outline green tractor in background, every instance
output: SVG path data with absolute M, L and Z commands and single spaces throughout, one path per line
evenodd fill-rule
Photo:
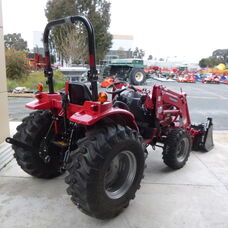
M 146 80 L 148 75 L 144 72 L 144 68 L 146 67 L 142 59 L 112 59 L 110 63 L 105 66 L 102 71 L 102 74 L 103 78 L 109 77 L 111 76 L 115 76 L 120 80 L 125 81 L 129 81 L 130 84 L 137 85 L 142 85 L 145 81 Z

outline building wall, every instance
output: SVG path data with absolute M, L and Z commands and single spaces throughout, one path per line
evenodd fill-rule
M 130 35 L 113 35 L 112 46 L 113 47 L 109 50 L 117 50 L 121 49 L 126 51 L 130 49 L 133 50 L 134 48 L 134 37 Z
M 43 33 L 40 31 L 33 31 L 33 47 L 43 48 L 43 42 L 42 41 L 43 37 Z
M 0 142 L 1 144 L 8 135 L 9 137 L 9 127 L 8 108 L 7 90 L 6 83 L 5 57 L 4 44 L 3 30 L 2 13 L 2 0 L 0 0 Z

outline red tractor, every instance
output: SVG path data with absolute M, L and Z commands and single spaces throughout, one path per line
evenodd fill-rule
M 201 82 L 203 83 L 218 84 L 220 83 L 220 77 L 217 75 L 213 75 L 211 76 L 210 76 L 203 78 Z
M 212 133 L 212 121 L 209 117 L 207 124 L 192 125 L 190 119 L 185 92 L 179 94 L 169 90 L 162 86 L 155 85 L 151 91 L 138 89 L 123 82 L 117 82 L 107 87 L 106 91 L 112 94 L 112 101 L 107 101 L 107 94 L 103 92 L 98 93 L 97 84 L 97 75 L 95 53 L 94 32 L 93 27 L 89 20 L 80 16 L 74 16 L 49 22 L 45 28 L 43 37 L 46 60 L 45 74 L 49 88 L 49 92 L 38 92 L 35 100 L 27 104 L 27 108 L 37 110 L 22 120 L 22 124 L 17 127 L 17 133 L 11 138 L 6 138 L 7 142 L 12 144 L 17 162 L 25 172 L 35 177 L 47 179 L 57 177 L 67 170 L 68 174 L 64 180 L 68 185 L 67 191 L 73 201 L 81 211 L 91 216 L 102 219 L 111 218 L 117 215 L 128 206 L 130 200 L 134 198 L 136 192 L 140 187 L 140 183 L 143 175 L 147 153 L 147 147 L 151 145 L 154 150 L 157 146 L 163 148 L 163 159 L 165 164 L 173 169 L 179 169 L 184 166 L 192 149 L 197 150 L 209 151 L 213 146 Z M 90 91 L 85 84 L 77 82 L 71 83 L 66 83 L 65 92 L 55 92 L 53 86 L 53 72 L 51 67 L 48 36 L 51 28 L 56 25 L 67 23 L 74 23 L 78 21 L 82 22 L 86 27 L 88 34 L 90 69 L 87 79 L 91 82 Z
M 191 74 L 186 74 L 188 75 L 183 75 L 178 77 L 176 81 L 178 82 L 185 83 L 195 83 L 196 81 L 195 76 Z
M 45 59 L 41 54 L 35 53 L 28 53 L 27 60 L 28 58 L 29 65 L 31 70 L 36 70 L 36 71 L 44 68 L 45 64 Z

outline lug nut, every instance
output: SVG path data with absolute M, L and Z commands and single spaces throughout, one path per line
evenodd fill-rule
M 45 164 L 46 163 L 49 163 L 51 159 L 52 158 L 48 155 L 46 155 L 44 159 Z

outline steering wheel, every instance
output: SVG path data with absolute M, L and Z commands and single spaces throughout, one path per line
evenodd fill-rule
M 115 82 L 106 87 L 106 93 L 111 94 L 119 94 L 128 88 L 129 84 L 127 82 L 123 81 L 118 81 L 120 82 Z M 124 88 L 119 89 L 117 86 L 117 85 L 121 85 L 119 84 L 125 84 Z M 114 91 L 110 91 L 111 87 L 112 89 L 114 88 L 115 90 Z

